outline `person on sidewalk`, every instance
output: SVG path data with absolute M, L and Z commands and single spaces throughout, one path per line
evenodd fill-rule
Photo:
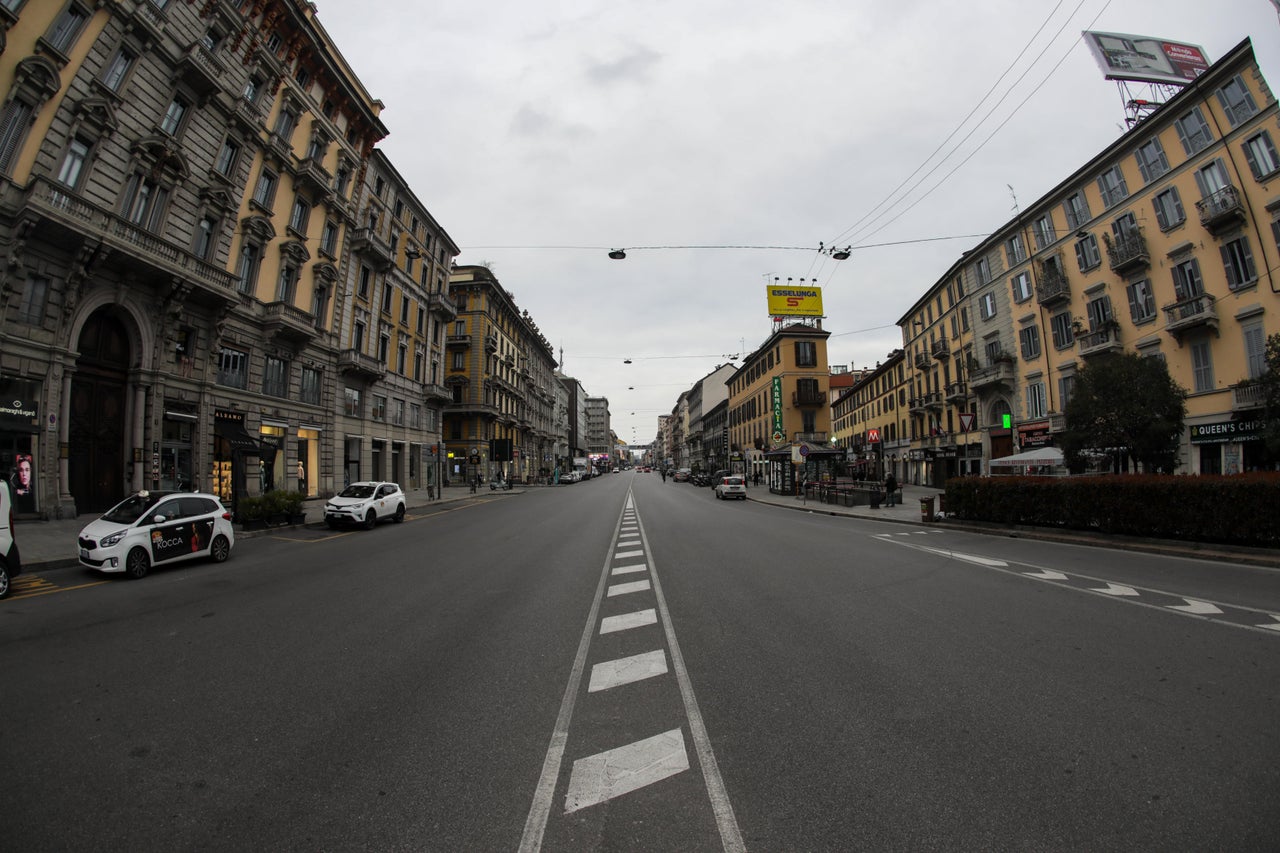
M 895 505 L 895 495 L 898 485 L 894 475 L 891 470 L 886 476 L 884 482 L 886 493 L 886 507 L 891 507 Z

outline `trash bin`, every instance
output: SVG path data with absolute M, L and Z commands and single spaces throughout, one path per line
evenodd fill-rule
M 921 520 L 927 522 L 932 521 L 934 513 L 933 509 L 934 505 L 934 498 L 931 496 L 920 498 Z
M 882 494 L 880 490 L 876 489 L 872 489 L 870 492 L 869 499 L 870 508 L 876 509 L 880 507 L 882 499 Z

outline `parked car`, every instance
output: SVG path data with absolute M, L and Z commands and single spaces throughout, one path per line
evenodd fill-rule
M 707 484 L 713 488 L 718 485 L 723 478 L 732 475 L 732 471 L 725 469 L 721 469 L 712 473 Z
M 152 567 L 204 557 L 220 562 L 227 560 L 235 543 L 231 513 L 216 495 L 204 493 L 144 490 L 128 497 L 82 529 L 78 538 L 80 565 L 105 573 L 124 573 L 128 578 L 139 579 L 147 575 Z
M 12 579 L 20 575 L 22 570 L 20 556 L 16 540 L 16 532 L 14 522 L 13 496 L 10 484 L 6 481 L 0 480 L 0 599 L 7 597 L 10 593 Z
M 342 525 L 359 525 L 371 531 L 379 521 L 390 519 L 397 523 L 403 522 L 405 515 L 405 496 L 400 486 L 393 482 L 363 481 L 350 484 L 337 495 L 329 499 L 325 506 L 325 521 L 330 530 Z
M 745 500 L 747 496 L 747 491 L 743 477 L 736 475 L 722 477 L 715 487 L 715 494 L 717 499 L 724 499 L 733 498 Z

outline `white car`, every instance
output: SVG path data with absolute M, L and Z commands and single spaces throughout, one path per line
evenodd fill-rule
M 326 503 L 324 513 L 326 525 L 332 529 L 342 525 L 360 525 L 367 529 L 373 529 L 380 520 L 390 519 L 398 523 L 403 522 L 405 515 L 405 496 L 399 484 L 389 482 L 365 481 L 350 484 Z
M 224 507 L 217 496 L 205 493 L 154 491 L 142 491 L 130 496 L 81 530 L 78 539 L 80 565 L 106 573 L 123 573 L 132 580 L 144 577 L 153 566 L 179 562 L 208 556 L 215 562 L 224 562 L 235 544 L 231 512 Z
M 715 486 L 715 495 L 717 499 L 727 499 L 731 497 L 744 500 L 748 497 L 744 477 L 735 475 L 722 476 Z
M 0 598 L 8 597 L 11 589 L 11 580 L 21 573 L 21 562 L 16 540 L 13 517 L 13 496 L 8 481 L 0 480 Z

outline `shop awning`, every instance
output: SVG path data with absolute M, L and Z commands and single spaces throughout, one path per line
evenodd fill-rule
M 223 419 L 215 419 L 215 435 L 227 440 L 231 446 L 232 452 L 253 455 L 258 455 L 262 452 L 260 443 L 247 433 L 242 422 Z
M 1064 459 L 1062 451 L 1055 447 L 1040 447 L 1017 454 L 992 460 L 990 464 L 994 467 L 999 466 L 1005 467 L 1010 466 L 1060 466 L 1064 464 Z

